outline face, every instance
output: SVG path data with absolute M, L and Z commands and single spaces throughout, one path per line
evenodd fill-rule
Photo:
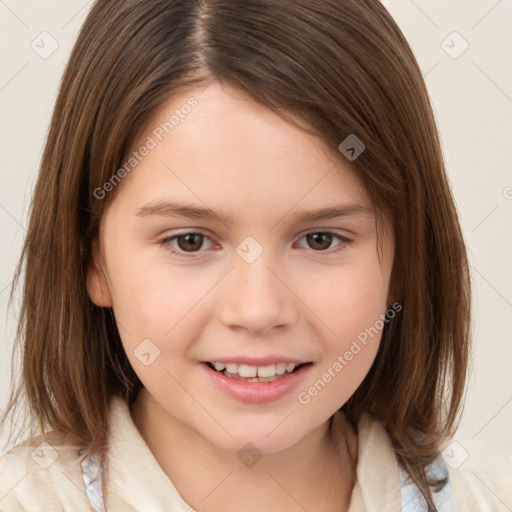
M 331 415 L 348 400 L 366 376 L 378 350 L 385 311 L 392 302 L 388 292 L 393 258 L 394 237 L 389 223 L 384 224 L 382 256 L 377 251 L 377 233 L 370 198 L 342 154 L 330 154 L 317 138 L 311 137 L 238 91 L 214 82 L 206 88 L 197 88 L 174 97 L 148 122 L 147 129 L 133 149 L 137 153 L 102 219 L 96 262 L 89 270 L 88 287 L 90 297 L 99 306 L 112 306 L 126 354 L 156 407 L 169 418 L 170 424 L 189 429 L 219 448 L 234 452 L 250 441 L 264 454 L 286 449 L 325 425 Z

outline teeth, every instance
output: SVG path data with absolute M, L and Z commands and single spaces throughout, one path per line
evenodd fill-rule
M 273 364 L 266 366 L 262 367 L 258 367 L 257 370 L 258 377 L 271 377 L 275 375 L 276 374 L 275 369 L 275 364 Z
M 238 373 L 238 367 L 239 365 L 231 363 L 227 363 L 229 364 L 226 364 L 226 371 L 229 373 Z
M 252 377 L 256 377 L 258 368 L 256 366 L 252 366 L 241 364 L 243 365 L 239 365 L 238 372 L 238 373 L 241 377 L 245 377 L 247 378 Z
M 277 363 L 259 367 L 243 364 L 229 363 L 225 364 L 220 362 L 213 362 L 214 369 L 220 372 L 225 371 L 224 373 L 233 374 L 237 374 L 242 377 L 258 381 L 257 377 L 262 378 L 270 378 L 278 375 L 282 375 L 286 372 L 292 373 L 298 365 L 294 363 Z
M 277 363 L 275 366 L 275 370 L 276 374 L 281 375 L 285 373 L 287 365 L 286 363 Z

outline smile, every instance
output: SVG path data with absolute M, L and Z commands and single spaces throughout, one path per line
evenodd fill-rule
M 261 403 L 279 400 L 298 388 L 312 367 L 314 363 L 284 363 L 270 364 L 263 366 L 256 366 L 243 364 L 212 362 L 203 362 L 200 366 L 206 372 L 206 376 L 216 389 L 239 401 L 247 403 Z
M 292 373 L 302 365 L 295 363 L 277 363 L 264 366 L 255 366 L 244 364 L 215 362 L 213 363 L 208 363 L 215 371 L 219 372 L 228 377 L 249 382 L 269 382 L 280 379 L 287 373 Z

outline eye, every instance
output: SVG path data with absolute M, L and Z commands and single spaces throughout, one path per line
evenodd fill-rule
M 213 245 L 213 243 L 205 234 L 198 232 L 186 232 L 164 238 L 159 241 L 159 245 L 166 248 L 172 254 L 182 257 L 194 257 L 200 252 L 206 239 Z M 350 242 L 349 239 L 333 231 L 315 231 L 304 234 L 301 239 L 305 238 L 309 246 L 316 252 L 325 252 L 328 254 L 333 254 L 345 249 Z M 327 251 L 335 238 L 341 242 L 335 245 L 338 249 Z
M 198 232 L 188 232 L 165 238 L 159 241 L 161 246 L 166 246 L 171 253 L 183 257 L 193 257 L 195 252 L 200 252 L 199 250 L 202 246 L 205 240 L 210 240 L 207 236 Z M 177 250 L 173 244 L 171 243 L 176 241 L 177 245 Z
M 350 241 L 349 239 L 333 231 L 314 231 L 304 234 L 301 238 L 306 238 L 308 245 L 316 251 L 314 252 L 328 252 L 325 250 L 330 247 L 334 238 L 340 240 L 340 243 L 336 245 L 337 249 L 329 251 L 328 254 L 336 253 L 346 248 Z

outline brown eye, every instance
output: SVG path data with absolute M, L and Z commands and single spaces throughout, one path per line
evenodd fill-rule
M 306 235 L 308 243 L 313 249 L 324 250 L 329 248 L 332 242 L 333 238 L 332 233 L 328 232 L 318 232 L 316 233 L 310 233 Z
M 178 246 L 181 250 L 186 251 L 190 251 L 194 252 L 200 249 L 203 243 L 204 239 L 204 235 L 197 233 L 187 233 L 187 234 L 175 236 L 176 241 L 177 239 Z
M 201 233 L 195 232 L 188 232 L 164 238 L 158 242 L 159 244 L 167 249 L 173 255 L 185 257 L 196 257 L 201 255 L 209 246 L 204 247 L 204 242 L 206 241 L 210 244 L 210 248 L 214 246 L 214 244 L 209 238 L 209 237 Z
M 326 230 L 328 231 L 315 231 L 304 234 L 301 238 L 306 240 L 307 246 L 304 248 L 318 252 L 325 253 L 325 255 L 332 255 L 347 248 L 352 241 L 337 232 Z M 338 243 L 333 245 L 333 244 L 337 238 Z

